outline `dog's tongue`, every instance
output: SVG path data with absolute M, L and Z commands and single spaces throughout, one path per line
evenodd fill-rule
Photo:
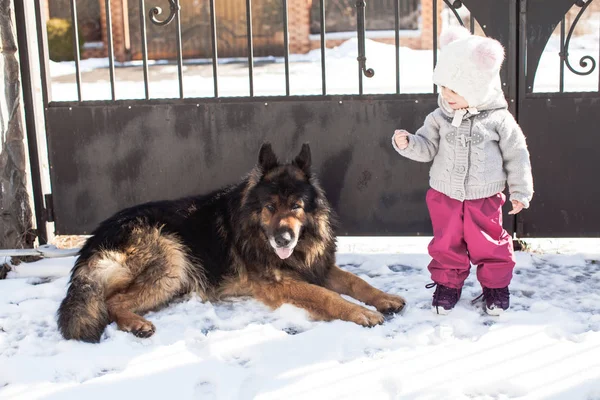
M 293 248 L 275 248 L 275 250 L 278 256 L 282 259 L 287 259 L 292 254 L 293 250 Z

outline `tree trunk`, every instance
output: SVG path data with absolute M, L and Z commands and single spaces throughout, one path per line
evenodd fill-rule
M 4 100 L 0 98 L 0 102 L 5 104 L 6 108 L 0 106 L 0 147 L 0 248 L 23 248 L 32 247 L 35 236 L 32 229 L 32 214 L 27 187 L 26 174 L 27 164 L 25 147 L 20 88 L 19 64 L 16 55 L 17 50 L 15 32 L 13 22 L 12 0 L 0 0 L 0 49 L 4 66 L 3 72 L 4 86 Z

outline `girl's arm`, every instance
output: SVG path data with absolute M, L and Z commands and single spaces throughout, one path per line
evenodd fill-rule
M 530 156 L 528 151 L 525 137 L 521 129 L 510 112 L 506 111 L 506 115 L 503 123 L 500 128 L 500 137 L 499 144 L 504 163 L 504 168 L 507 174 L 507 179 L 511 201 L 516 200 L 523 204 L 524 208 L 528 208 L 534 192 L 533 187 L 533 181 L 530 160 Z
M 400 154 L 415 161 L 424 162 L 432 161 L 438 151 L 440 137 L 439 134 L 439 130 L 440 126 L 435 119 L 432 112 L 426 118 L 423 126 L 414 134 L 408 134 L 408 147 L 405 149 L 399 149 L 395 142 L 394 137 L 392 137 L 392 143 L 395 150 Z

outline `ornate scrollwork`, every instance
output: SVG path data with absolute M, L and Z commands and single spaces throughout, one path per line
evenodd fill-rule
M 358 55 L 357 59 L 359 63 L 360 68 L 363 74 L 368 78 L 374 77 L 375 71 L 371 68 L 367 68 L 366 65 L 365 38 L 365 12 L 364 12 L 366 5 L 365 0 L 356 0 L 357 16 L 357 25 L 358 47 Z
M 591 56 L 587 55 L 582 57 L 579 61 L 580 67 L 584 68 L 588 67 L 588 61 L 592 63 L 588 71 L 578 71 L 573 68 L 570 63 L 568 51 L 572 34 L 581 16 L 585 11 L 587 7 L 591 4 L 593 0 L 583 1 L 585 0 L 577 0 L 574 4 L 581 8 L 581 9 L 575 18 L 569 30 L 566 40 L 564 44 L 564 51 L 559 54 L 562 60 L 564 60 L 567 67 L 570 71 L 578 75 L 583 76 L 591 74 L 595 70 L 596 66 L 596 60 Z
M 451 4 L 449 0 L 443 0 L 444 2 L 453 13 L 460 24 L 460 25 L 464 27 L 465 26 L 462 20 L 462 19 L 456 10 L 461 8 L 463 4 L 460 0 L 455 0 Z
M 149 10 L 149 16 L 152 23 L 159 26 L 164 26 L 169 24 L 174 19 L 176 15 L 180 10 L 179 1 L 177 0 L 168 0 L 170 4 L 170 12 L 167 18 L 162 21 L 155 17 L 162 14 L 162 7 L 154 7 Z

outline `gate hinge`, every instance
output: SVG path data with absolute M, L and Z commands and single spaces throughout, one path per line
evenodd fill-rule
M 45 206 L 44 211 L 44 218 L 46 222 L 54 222 L 54 214 L 53 199 L 52 194 L 45 194 L 44 197 Z
M 520 0 L 520 12 L 521 14 L 525 14 L 527 10 L 527 0 Z

